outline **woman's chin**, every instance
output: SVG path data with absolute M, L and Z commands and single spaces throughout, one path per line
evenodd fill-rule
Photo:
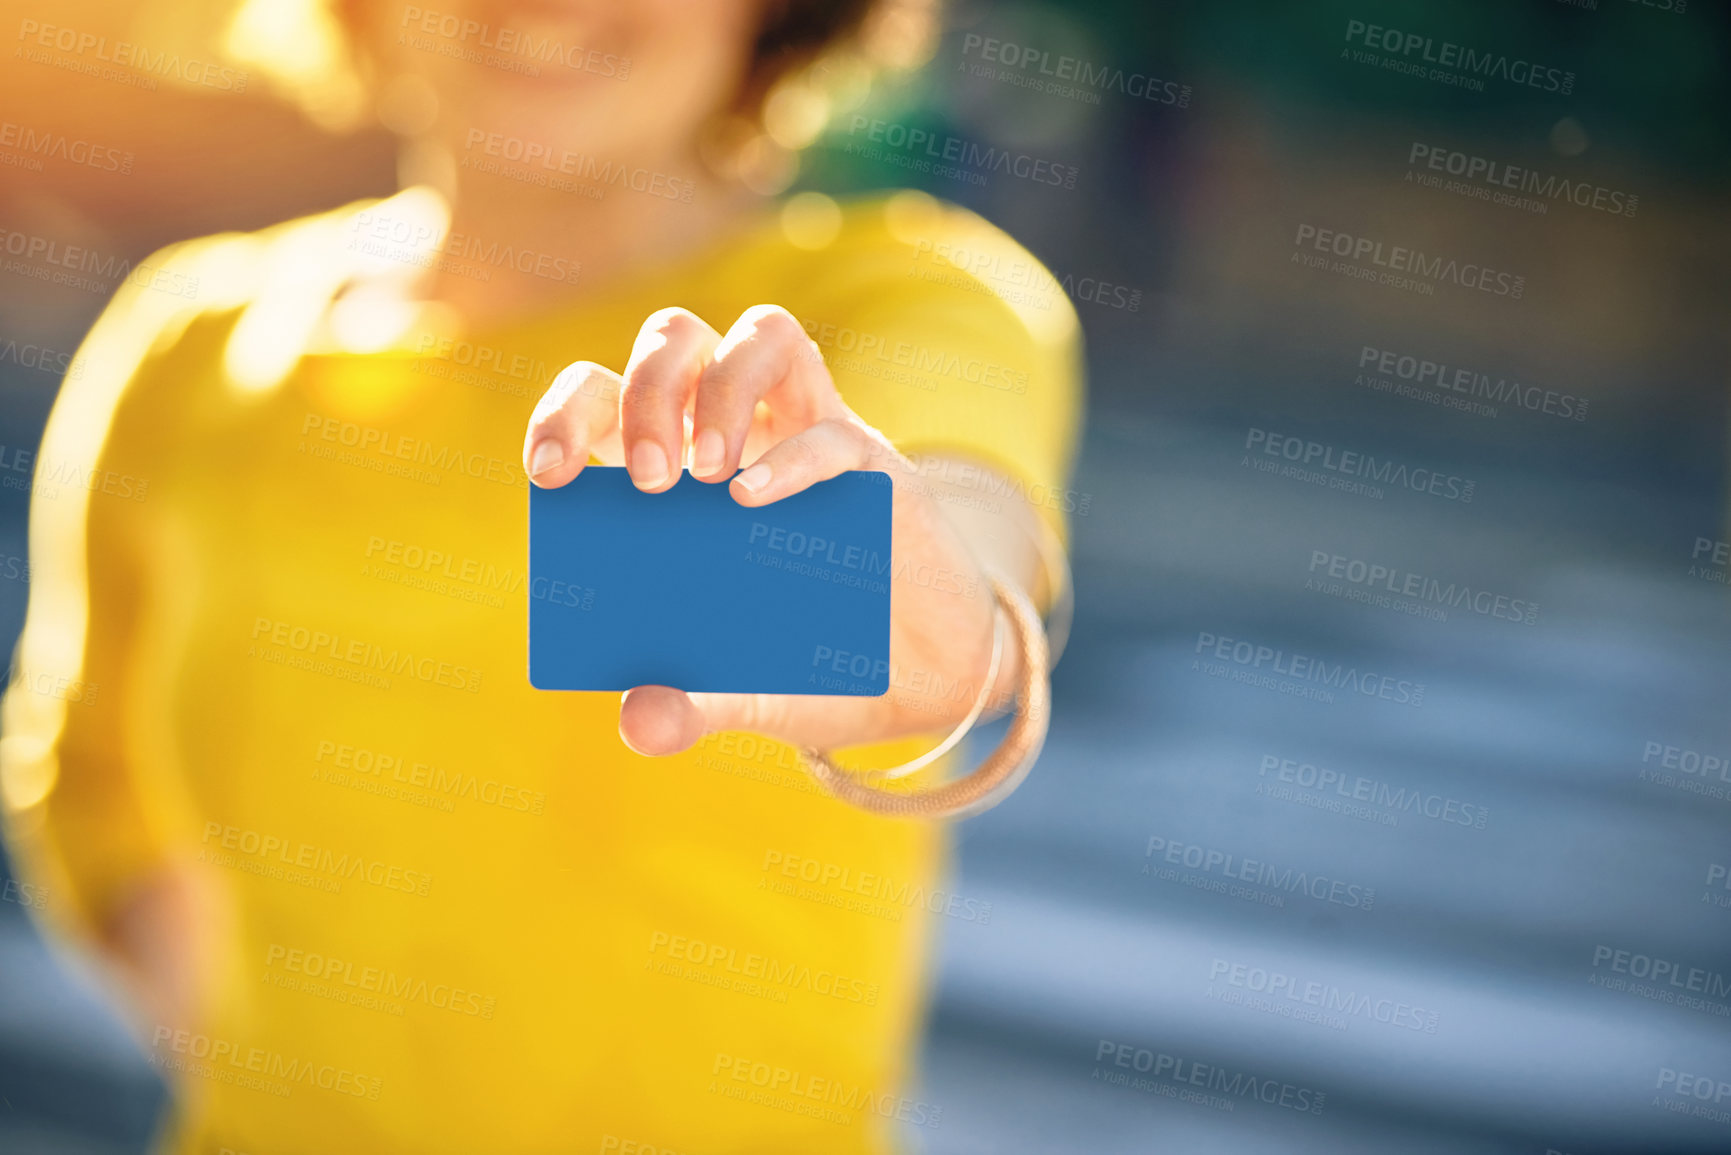
M 558 160 L 566 154 L 608 157 L 632 151 L 634 136 L 628 131 L 627 111 L 588 85 L 580 90 L 536 79 L 523 82 L 497 81 L 466 91 L 452 106 L 457 109 L 460 153 L 476 158 L 489 157 L 511 164 L 531 164 L 556 171 Z M 532 147 L 533 160 L 523 160 Z M 525 116 L 525 106 L 536 111 Z

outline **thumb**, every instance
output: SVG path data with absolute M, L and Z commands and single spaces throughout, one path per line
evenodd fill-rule
M 773 695 L 700 693 L 690 694 L 667 686 L 640 686 L 626 692 L 622 698 L 619 728 L 621 739 L 636 753 L 652 756 L 666 756 L 687 750 L 708 733 L 732 730 L 747 730 L 778 737 L 786 711 L 786 699 Z

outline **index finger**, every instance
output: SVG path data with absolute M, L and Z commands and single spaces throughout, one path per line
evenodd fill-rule
M 579 361 L 562 370 L 535 407 L 526 432 L 523 453 L 524 467 L 533 483 L 544 488 L 556 488 L 571 482 L 581 471 L 590 455 L 615 428 L 623 383 L 619 375 L 593 362 Z

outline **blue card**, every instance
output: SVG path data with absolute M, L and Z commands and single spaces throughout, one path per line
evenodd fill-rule
M 887 473 L 851 471 L 763 508 L 738 506 L 724 484 L 704 484 L 686 474 L 665 494 L 644 495 L 631 484 L 626 469 L 590 465 L 571 483 L 555 490 L 530 487 L 528 656 L 530 684 L 542 690 L 622 691 L 646 683 L 704 692 L 877 696 L 889 691 L 892 486 Z

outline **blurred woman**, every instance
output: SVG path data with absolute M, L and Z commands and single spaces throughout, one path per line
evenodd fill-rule
M 33 589 L 0 749 L 9 836 L 24 871 L 54 894 L 58 928 L 109 958 L 133 996 L 148 1053 L 176 1093 L 163 1148 L 180 1152 L 876 1152 L 943 1113 L 909 1089 L 933 919 L 988 916 L 945 889 L 941 829 L 848 807 L 813 785 L 793 747 L 829 749 L 853 767 L 906 763 L 1021 676 L 1014 645 L 994 656 L 994 573 L 1041 604 L 1053 593 L 1040 547 L 1063 531 L 1056 501 L 1072 450 L 1079 394 L 1075 321 L 1061 295 L 1036 307 L 944 262 L 963 251 L 987 268 L 1034 267 L 1026 252 L 973 216 L 910 192 L 840 206 L 819 196 L 772 203 L 794 143 L 816 131 L 829 81 L 855 84 L 873 48 L 920 36 L 921 7 L 812 0 L 466 1 L 437 10 L 354 2 L 338 13 L 369 103 L 403 139 L 404 192 L 265 229 L 175 245 L 120 293 L 89 335 L 45 433 L 32 512 Z M 893 689 L 884 699 L 740 697 L 645 686 L 620 698 L 535 692 L 523 673 L 528 598 L 577 598 L 526 577 L 526 488 L 565 484 L 589 461 L 626 465 L 641 490 L 723 483 L 741 505 L 767 505 L 846 468 L 884 469 L 895 482 Z

